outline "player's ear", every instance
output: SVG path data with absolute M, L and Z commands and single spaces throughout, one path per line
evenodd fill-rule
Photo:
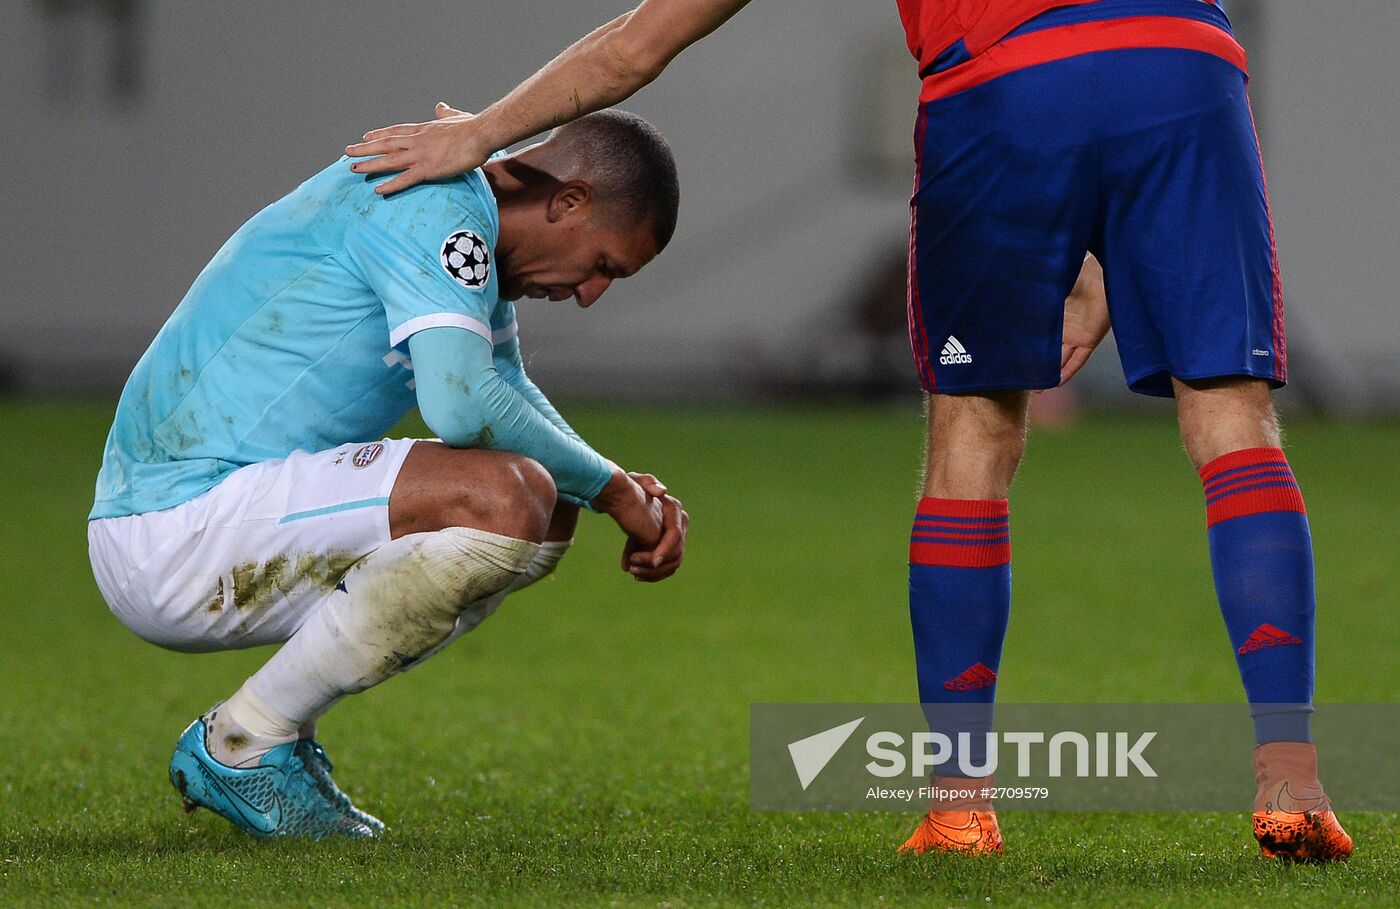
M 589 214 L 593 197 L 592 187 L 586 182 L 581 180 L 572 180 L 563 184 L 550 197 L 547 215 L 549 222 L 556 222 L 564 218 Z

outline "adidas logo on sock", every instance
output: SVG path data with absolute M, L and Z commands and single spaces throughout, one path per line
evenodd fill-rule
M 954 335 L 950 335 L 944 345 L 939 360 L 940 365 L 972 364 L 972 357 Z
M 943 687 L 949 691 L 965 692 L 988 688 L 994 685 L 997 679 L 996 673 L 980 662 L 975 664 L 956 677 L 945 682 Z
M 1243 655 L 1267 648 L 1291 645 L 1300 645 L 1304 642 L 1298 637 L 1267 623 L 1258 626 L 1238 649 L 1238 654 Z

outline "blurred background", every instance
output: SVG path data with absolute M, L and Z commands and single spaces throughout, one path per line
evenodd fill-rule
M 115 393 L 144 347 L 213 252 L 246 218 L 325 165 L 368 128 L 428 117 L 437 99 L 471 111 L 491 102 L 576 37 L 631 6 L 631 0 L 372 2 L 174 2 L 158 0 L 9 0 L 0 6 L 0 82 L 3 86 L 4 262 L 0 277 L 0 385 L 16 391 Z M 800 4 L 759 0 L 624 106 L 650 118 L 672 141 L 681 169 L 683 201 L 679 234 L 664 256 L 590 312 L 526 301 L 520 311 L 532 373 L 546 389 L 567 389 L 570 397 L 706 401 L 916 395 L 903 324 L 903 276 L 917 78 L 891 1 L 805 0 Z M 1231 0 L 1227 5 L 1252 62 L 1252 88 L 1270 180 L 1287 298 L 1292 379 L 1282 403 L 1338 415 L 1400 411 L 1400 250 L 1399 61 L 1400 9 L 1395 0 Z M 1090 406 L 1146 406 L 1124 392 L 1116 358 L 1105 349 L 1075 389 Z

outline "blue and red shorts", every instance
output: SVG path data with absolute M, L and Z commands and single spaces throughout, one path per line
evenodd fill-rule
M 911 340 L 922 384 L 929 391 L 946 393 L 1054 387 L 1058 383 L 1064 303 L 1088 250 L 1102 262 L 1113 330 L 1128 386 L 1137 393 L 1171 396 L 1171 379 L 1255 376 L 1281 387 L 1287 371 L 1282 294 L 1263 168 L 1246 90 L 1245 58 L 1219 5 L 1201 0 L 1101 0 L 1090 4 L 1054 9 L 1026 23 L 979 57 L 960 60 L 926 77 L 916 131 L 916 180 L 912 212 L 908 310 Z

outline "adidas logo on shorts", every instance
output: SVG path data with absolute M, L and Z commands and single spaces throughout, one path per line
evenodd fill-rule
M 956 337 L 950 335 L 943 347 L 939 360 L 940 365 L 972 364 L 972 357 L 966 350 Z

